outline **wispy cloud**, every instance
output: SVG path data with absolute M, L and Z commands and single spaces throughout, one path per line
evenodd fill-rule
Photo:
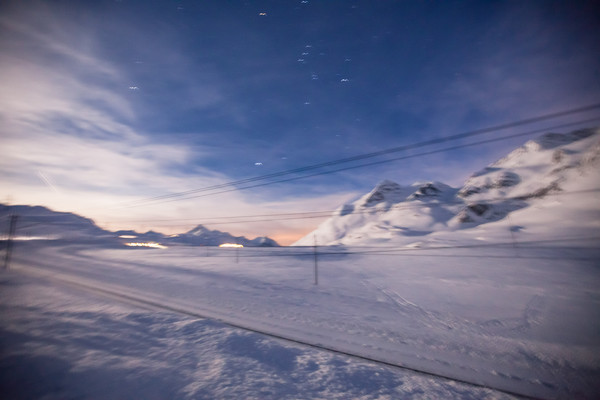
M 192 72 L 193 66 L 181 53 L 162 45 L 160 61 L 141 50 L 135 57 L 140 59 L 137 72 L 105 57 L 96 42 L 94 27 L 87 27 L 67 16 L 58 14 L 40 2 L 34 10 L 18 8 L 0 18 L 0 87 L 0 115 L 2 150 L 0 161 L 0 183 L 3 198 L 10 194 L 13 202 L 28 204 L 43 204 L 59 210 L 80 212 L 113 229 L 134 227 L 140 229 L 158 228 L 173 233 L 189 229 L 208 216 L 262 214 L 278 211 L 293 212 L 312 207 L 322 209 L 340 199 L 340 195 L 285 202 L 265 201 L 258 204 L 245 193 L 232 193 L 180 202 L 133 208 L 123 206 L 127 201 L 218 184 L 231 180 L 227 175 L 200 166 L 199 159 L 210 155 L 210 147 L 173 140 L 164 142 L 168 133 L 157 135 L 158 128 L 149 125 L 146 120 L 167 104 L 177 101 L 181 109 L 214 112 L 224 97 L 212 80 L 216 79 L 208 67 L 201 78 Z M 236 233 L 249 235 L 270 234 L 283 238 L 310 230 L 315 221 L 293 221 L 285 224 L 275 222 L 235 226 Z M 160 90 L 160 96 L 139 98 L 158 88 L 151 85 L 153 77 L 144 71 L 143 62 L 154 62 L 153 71 L 163 71 L 160 84 L 177 86 L 177 90 Z M 154 224 L 155 217 L 188 219 L 182 223 Z

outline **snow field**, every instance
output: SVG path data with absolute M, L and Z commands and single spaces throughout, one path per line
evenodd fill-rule
M 240 249 L 238 264 L 234 250 L 210 249 L 208 257 L 204 248 L 175 247 L 164 250 L 138 250 L 95 249 L 74 246 L 33 248 L 15 252 L 15 271 L 42 273 L 113 291 L 265 332 L 376 359 L 526 395 L 547 398 L 592 398 L 599 388 L 600 355 L 600 277 L 597 271 L 598 249 L 553 246 L 520 248 L 517 258 L 513 246 L 402 251 L 358 254 L 319 255 L 319 286 L 313 285 L 313 256 L 311 249 L 286 248 L 276 249 Z
M 417 399 L 426 397 L 456 399 L 509 399 L 513 397 L 489 390 L 441 379 L 437 379 L 296 345 L 226 326 L 217 322 L 137 307 L 83 290 L 13 271 L 0 275 L 0 317 L 2 324 L 0 331 L 0 388 L 5 398 L 18 399 L 42 398 L 47 399 L 85 398 L 205 399 L 209 398 L 230 399 Z

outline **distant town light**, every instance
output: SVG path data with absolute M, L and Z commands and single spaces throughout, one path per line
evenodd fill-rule
M 165 249 L 168 247 L 158 243 L 152 242 L 133 242 L 129 243 L 125 243 L 126 246 L 133 247 L 145 247 L 154 248 Z
M 240 248 L 244 247 L 244 246 L 240 244 L 226 243 L 222 243 L 224 244 L 220 244 L 219 247 L 228 248 Z

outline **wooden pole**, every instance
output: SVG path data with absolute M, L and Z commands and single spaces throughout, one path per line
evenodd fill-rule
M 515 231 L 517 228 L 516 226 L 512 225 L 512 222 L 510 217 L 510 213 L 511 212 L 507 213 L 507 220 L 509 224 L 509 230 L 511 237 L 516 258 L 517 257 L 519 257 L 519 253 L 516 235 L 515 236 Z
M 10 218 L 9 231 L 8 233 L 7 244 L 4 263 L 4 268 L 6 271 L 9 267 L 12 251 L 13 243 L 13 239 L 16 229 L 17 215 L 11 215 Z
M 316 233 L 314 236 L 314 285 L 318 285 L 318 261 L 317 244 Z

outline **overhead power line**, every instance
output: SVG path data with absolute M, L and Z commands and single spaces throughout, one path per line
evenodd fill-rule
M 305 175 L 270 181 L 205 193 L 211 189 L 216 189 L 216 186 L 213 187 L 177 193 L 141 200 L 137 203 L 130 203 L 128 207 L 137 207 L 150 204 L 155 204 L 211 196 L 229 192 L 266 186 L 274 184 L 288 182 L 355 169 L 368 167 L 403 160 L 452 151 L 464 148 L 477 146 L 530 135 L 554 129 L 558 129 L 581 124 L 599 121 L 600 117 L 596 117 L 590 119 L 567 123 L 520 133 L 508 135 L 480 141 L 459 145 L 398 157 L 391 158 L 377 161 L 330 170 L 323 171 Z M 270 178 L 275 174 L 271 174 L 246 180 L 247 182 Z M 228 184 L 216 185 L 222 188 L 239 184 L 241 181 L 236 181 Z M 277 173 L 281 176 L 291 174 L 296 172 L 285 172 Z M 335 165 L 333 161 L 327 165 Z
M 181 224 L 178 226 L 201 225 L 222 225 L 243 224 L 265 222 L 271 222 L 312 219 L 325 218 L 332 217 L 337 210 L 329 211 L 318 211 L 302 213 L 291 213 L 286 216 L 282 216 L 262 219 L 253 219 L 258 216 L 250 216 L 246 219 L 223 221 L 218 219 L 214 222 L 208 221 L 208 219 L 203 219 L 196 223 L 192 223 L 188 218 L 186 224 Z M 400 204 L 393 206 L 388 210 L 384 210 L 363 208 L 353 211 L 351 215 L 379 214 L 405 209 L 413 209 L 432 208 L 448 206 L 460 207 L 469 205 L 468 199 L 465 203 L 456 202 L 454 203 L 422 203 Z M 492 203 L 500 201 L 523 200 L 521 195 L 512 197 L 483 199 L 476 201 L 472 203 Z M 554 193 L 548 194 L 553 196 L 560 195 L 576 194 L 596 192 L 600 192 L 600 188 L 578 191 Z M 153 221 L 140 221 L 137 223 L 150 223 Z M 168 226 L 173 227 L 178 225 L 169 223 Z M 235 217 L 223 217 L 223 219 L 230 219 Z M 173 222 L 168 220 L 162 220 L 166 222 Z
M 143 203 L 150 203 L 175 197 L 181 197 L 193 194 L 234 186 L 242 185 L 248 183 L 309 171 L 335 165 L 357 161 L 389 154 L 453 141 L 506 129 L 530 124 L 547 120 L 593 110 L 600 108 L 600 103 L 596 103 L 591 105 L 538 116 L 521 120 L 444 137 L 437 138 L 406 145 L 391 148 L 378 151 L 321 163 L 244 179 L 181 192 L 173 193 L 141 199 L 132 203 L 132 205 Z M 315 175 L 309 175 L 305 177 L 314 176 Z
M 600 103 L 590 105 L 538 116 L 521 120 L 489 127 L 461 133 L 445 137 L 441 137 L 406 145 L 391 148 L 341 159 L 321 163 L 273 173 L 244 179 L 187 191 L 162 195 L 139 200 L 138 202 L 147 202 L 209 191 L 231 186 L 235 186 L 256 181 L 268 179 L 318 169 L 329 166 L 361 160 L 398 152 L 457 140 L 524 125 L 593 110 L 600 108 Z

